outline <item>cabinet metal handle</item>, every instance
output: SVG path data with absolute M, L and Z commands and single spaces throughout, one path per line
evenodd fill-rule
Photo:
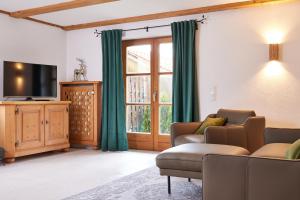
M 94 95 L 96 93 L 94 91 L 90 91 L 89 90 L 88 95 Z
M 18 147 L 19 146 L 19 142 L 18 139 L 15 143 L 15 146 Z
M 48 120 L 46 120 L 45 123 L 48 124 L 49 124 Z
M 41 122 L 42 126 L 44 123 L 43 119 Z
M 15 112 L 15 114 L 18 114 L 19 113 L 19 109 L 20 108 L 16 107 Z

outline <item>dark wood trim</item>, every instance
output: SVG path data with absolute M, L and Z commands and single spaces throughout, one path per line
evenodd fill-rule
M 151 73 L 126 73 L 126 76 L 147 76 L 151 75 Z
M 133 103 L 129 102 L 131 103 L 126 102 L 126 105 L 137 106 L 149 106 L 152 104 L 150 103 L 143 103 L 135 102 Z
M 0 12 L 1 14 L 10 15 L 10 12 L 4 11 L 5 10 L 0 10 Z
M 83 7 L 100 4 L 112 2 L 116 1 L 120 1 L 118 0 L 74 0 L 72 1 L 64 2 L 40 7 L 22 10 L 17 11 L 10 13 L 11 16 L 17 18 L 25 18 L 31 16 L 48 13 L 60 11 L 77 8 Z

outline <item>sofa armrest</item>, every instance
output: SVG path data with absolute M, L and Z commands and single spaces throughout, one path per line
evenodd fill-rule
M 213 200 L 217 199 L 228 200 L 279 200 L 285 199 L 294 200 L 298 200 L 300 193 L 299 187 L 300 183 L 300 160 L 286 160 L 240 156 L 218 155 L 214 155 L 206 155 L 203 160 L 203 200 Z
M 246 178 L 245 174 L 248 158 L 249 157 L 243 156 L 226 156 L 222 155 L 206 154 L 203 159 L 203 176 L 202 180 L 203 192 L 203 200 L 245 200 L 246 186 Z
M 175 138 L 181 135 L 192 134 L 196 131 L 199 126 L 200 128 L 200 126 L 202 122 L 176 122 L 171 124 L 171 140 L 172 146 L 175 146 Z
M 235 126 L 231 125 L 233 126 L 213 126 L 206 128 L 204 133 L 205 139 L 205 143 L 217 144 L 221 144 L 239 146 L 247 149 L 247 138 L 245 130 L 243 126 Z
M 265 131 L 264 136 L 265 144 L 274 143 L 292 143 L 299 139 L 300 139 L 300 129 L 296 129 L 280 128 L 266 128 Z
M 254 152 L 264 145 L 264 139 L 265 121 L 265 117 L 257 116 L 255 117 L 249 117 L 246 121 L 244 125 L 247 135 L 247 143 L 248 149 L 250 152 Z

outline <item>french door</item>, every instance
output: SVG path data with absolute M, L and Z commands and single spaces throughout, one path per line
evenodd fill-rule
M 173 57 L 171 37 L 164 37 L 162 38 L 144 39 L 123 41 L 123 58 L 126 104 L 126 127 L 128 136 L 129 148 L 147 150 L 155 150 L 159 151 L 170 147 L 170 129 L 172 114 L 172 81 Z

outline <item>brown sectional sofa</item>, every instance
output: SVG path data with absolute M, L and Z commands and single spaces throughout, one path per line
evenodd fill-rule
M 225 200 L 300 200 L 300 160 L 288 160 L 284 159 L 285 153 L 290 144 L 300 138 L 300 129 L 281 129 L 267 128 L 265 132 L 265 145 L 261 148 L 249 156 L 239 156 L 223 155 L 209 154 L 204 156 L 203 165 L 203 200 L 216 200 L 220 199 Z
M 240 110 L 221 109 L 215 114 L 211 114 L 207 117 L 222 117 L 227 119 L 226 125 L 218 127 L 214 126 L 206 128 L 203 135 L 194 134 L 195 131 L 201 126 L 202 122 L 180 123 L 173 123 L 171 126 L 171 139 L 173 147 L 162 152 L 156 157 L 156 163 L 160 170 L 160 175 L 168 177 L 168 192 L 171 193 L 171 184 L 170 177 L 173 176 L 197 179 L 201 179 L 203 174 L 202 165 L 203 157 L 207 154 L 239 155 L 248 155 L 262 146 L 264 138 L 265 118 L 263 117 L 257 117 L 254 111 Z

